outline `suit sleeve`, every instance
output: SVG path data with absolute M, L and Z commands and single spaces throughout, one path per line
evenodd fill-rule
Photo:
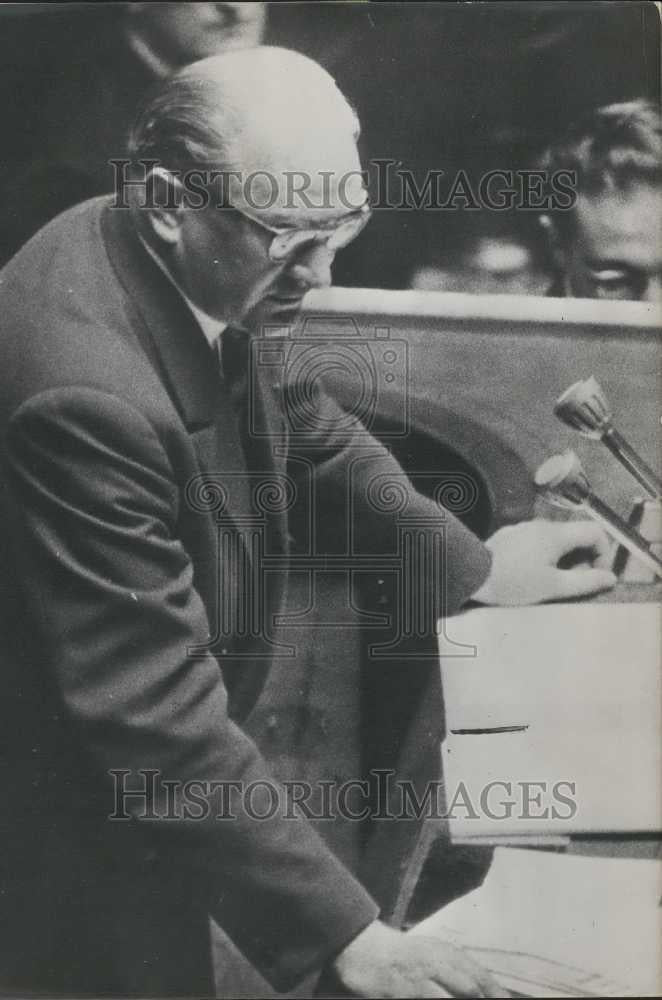
M 213 916 L 276 989 L 289 989 L 310 970 L 320 967 L 377 916 L 377 905 L 328 849 L 299 812 L 284 809 L 284 791 L 276 792 L 277 811 L 270 819 L 258 820 L 256 814 L 271 814 L 276 788 L 254 744 L 229 718 L 221 671 L 213 657 L 193 658 L 188 650 L 207 641 L 210 629 L 202 602 L 194 587 L 191 561 L 177 536 L 179 493 L 168 457 L 152 425 L 130 405 L 115 397 L 89 388 L 54 389 L 26 401 L 13 416 L 7 435 L 8 483 L 16 525 L 18 582 L 29 602 L 46 665 L 58 685 L 64 707 L 101 784 L 107 784 L 112 812 L 110 770 L 126 770 L 131 777 L 148 768 L 175 784 L 177 822 L 152 821 L 131 796 L 123 801 L 137 832 L 205 875 Z M 185 801 L 183 789 L 201 781 L 209 792 L 203 817 Z M 227 782 L 240 782 L 243 789 L 257 781 L 249 812 L 240 796 L 234 796 L 228 820 Z
M 439 558 L 430 558 L 429 567 L 439 576 L 434 582 L 436 614 L 440 618 L 458 611 L 487 578 L 491 564 L 491 552 L 445 505 L 419 493 L 391 453 L 367 431 L 360 421 L 348 414 L 326 393 L 319 391 L 314 398 L 307 396 L 308 411 L 302 420 L 297 412 L 295 422 L 298 432 L 292 440 L 292 451 L 306 455 L 308 484 L 315 494 L 315 509 L 319 513 L 313 525 L 316 545 L 336 551 L 339 545 L 355 553 L 407 558 L 402 548 L 400 529 L 406 523 L 428 538 L 430 552 L 440 549 Z

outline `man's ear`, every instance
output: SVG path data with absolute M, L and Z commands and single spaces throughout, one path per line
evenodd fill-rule
M 545 234 L 551 256 L 556 267 L 561 271 L 565 271 L 566 260 L 566 256 L 559 233 L 557 224 L 552 217 L 547 214 L 544 214 L 539 217 L 539 223 Z
M 147 202 L 147 213 L 150 225 L 156 236 L 162 241 L 172 245 L 177 243 L 180 236 L 182 221 L 184 189 L 180 181 L 172 174 L 164 168 L 156 167 L 149 171 L 146 180 Z

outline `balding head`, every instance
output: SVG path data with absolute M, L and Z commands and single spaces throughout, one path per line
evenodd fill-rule
M 357 207 L 360 167 L 356 146 L 359 128 L 357 118 L 332 78 L 319 64 L 295 51 L 273 47 L 263 47 L 210 57 L 184 68 L 163 85 L 140 114 L 131 133 L 129 152 L 132 160 L 157 160 L 167 171 L 215 170 L 237 175 L 230 179 L 229 200 L 234 204 L 265 210 L 274 222 L 281 213 L 291 216 L 292 209 L 318 207 L 328 214 L 342 184 L 342 208 Z
M 360 232 L 369 216 L 357 149 L 358 121 L 330 75 L 312 60 L 289 50 L 267 47 L 228 53 L 194 63 L 163 84 L 140 115 L 133 130 L 130 147 L 132 161 L 153 161 L 151 167 L 135 172 L 133 210 L 139 233 L 159 256 L 189 300 L 212 317 L 254 328 L 267 322 L 287 323 L 296 314 L 307 289 L 329 285 L 334 254 Z

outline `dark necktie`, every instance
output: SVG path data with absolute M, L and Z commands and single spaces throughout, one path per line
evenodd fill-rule
M 230 392 L 231 399 L 236 406 L 240 405 L 246 398 L 248 383 L 249 343 L 249 332 L 239 328 L 228 326 L 222 333 L 218 342 L 218 347 L 222 376 Z

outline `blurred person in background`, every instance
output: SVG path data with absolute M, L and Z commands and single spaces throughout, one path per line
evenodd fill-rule
M 14 77 L 5 75 L 3 91 L 11 90 L 13 127 L 4 127 L 11 135 L 0 171 L 0 265 L 10 258 L 38 229 L 68 207 L 84 199 L 113 191 L 115 176 L 110 160 L 123 156 L 128 128 L 145 93 L 159 80 L 191 62 L 229 50 L 259 46 L 265 31 L 266 4 L 257 2 L 215 3 L 135 3 L 113 5 L 76 5 L 80 10 L 59 9 L 50 14 L 23 16 L 17 39 L 19 49 Z M 35 51 L 31 64 L 26 53 Z
M 126 33 L 130 46 L 146 64 L 153 68 L 154 75 L 162 77 L 191 62 L 226 51 L 259 45 L 263 36 L 266 17 L 266 4 L 257 2 L 211 3 L 159 3 L 138 2 L 126 4 Z
M 588 109 L 659 93 L 659 17 L 653 4 L 397 4 L 313 4 L 331 22 L 334 8 L 351 7 L 357 24 L 350 36 L 351 45 L 330 63 L 325 53 L 322 63 L 333 72 L 363 122 L 362 151 L 364 164 L 375 158 L 389 158 L 418 176 L 419 185 L 429 169 L 443 169 L 448 180 L 464 169 L 473 181 L 490 168 L 517 169 L 537 165 L 537 156 L 563 133 L 569 121 L 582 117 Z M 418 216 L 430 215 L 437 230 L 439 244 L 459 214 L 395 210 L 376 211 L 370 226 L 337 262 L 333 280 L 339 285 L 390 288 L 410 288 L 413 269 L 441 263 L 431 259 Z M 315 27 L 320 15 L 308 18 L 309 4 L 274 4 L 269 13 L 269 32 L 293 10 L 302 23 L 309 19 Z M 537 213 L 522 211 L 518 221 L 527 226 Z M 397 207 L 401 192 L 396 183 L 392 195 Z M 543 289 L 543 295 L 553 280 L 553 270 Z M 473 211 L 461 212 L 466 224 Z M 380 196 L 375 183 L 370 196 Z
M 572 209 L 543 215 L 541 221 L 548 236 L 559 274 L 548 294 L 556 296 L 649 301 L 662 301 L 662 124 L 659 107 L 650 101 L 639 99 L 599 108 L 570 128 L 564 137 L 546 152 L 542 165 L 550 175 L 556 171 L 573 171 L 576 175 L 576 201 Z
M 486 210 L 477 215 L 464 213 L 457 231 L 448 232 L 445 221 L 431 213 L 426 221 L 431 236 L 427 242 L 429 260 L 413 269 L 410 280 L 410 288 L 428 291 L 462 292 L 480 294 L 545 295 L 551 279 L 551 264 L 544 241 L 526 217 L 522 222 L 502 222 L 496 217 L 490 218 Z

